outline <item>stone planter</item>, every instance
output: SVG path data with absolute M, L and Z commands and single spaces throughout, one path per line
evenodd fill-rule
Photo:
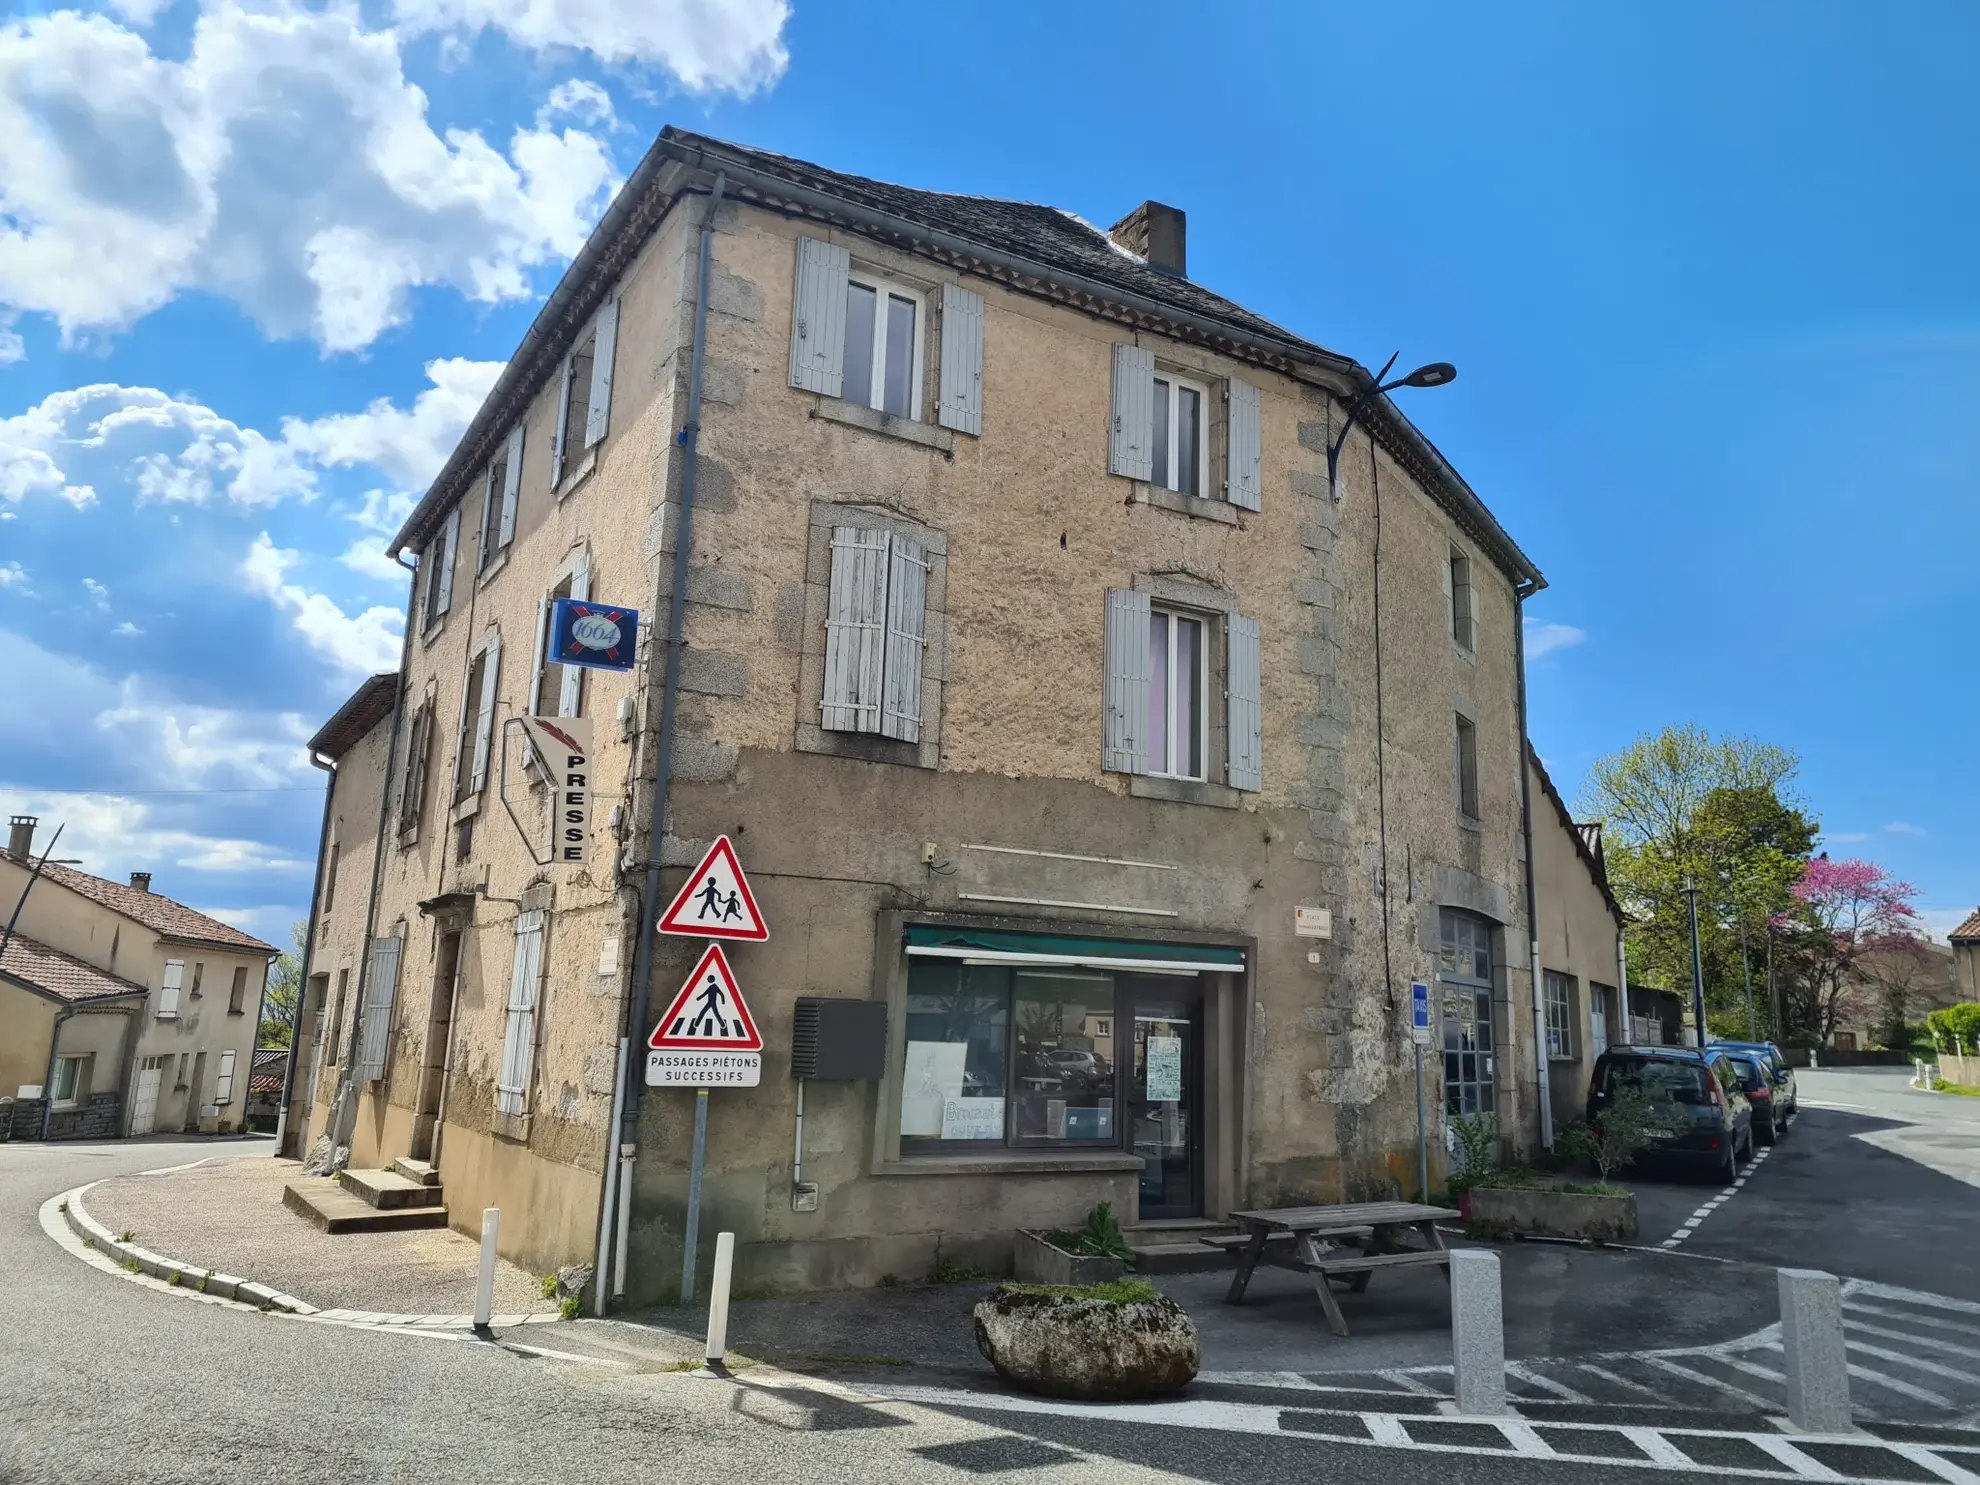
M 1114 1401 L 1161 1395 L 1177 1391 L 1195 1378 L 1200 1364 L 1200 1348 L 1194 1324 L 1176 1302 L 1162 1295 L 1147 1301 L 1120 1302 L 1070 1294 L 1028 1292 L 1006 1285 L 975 1306 L 974 1317 L 978 1348 L 1005 1381 L 1026 1392 L 1077 1400 Z
M 1015 1236 L 1013 1275 L 1018 1282 L 1070 1286 L 1083 1286 L 1111 1282 L 1124 1276 L 1125 1263 L 1117 1258 L 1080 1256 L 1054 1245 L 1044 1233 L 1020 1229 Z
M 1469 1221 L 1508 1235 L 1552 1236 L 1604 1243 L 1633 1243 L 1639 1231 L 1635 1193 L 1600 1195 L 1541 1186 L 1498 1187 L 1480 1186 L 1469 1191 Z

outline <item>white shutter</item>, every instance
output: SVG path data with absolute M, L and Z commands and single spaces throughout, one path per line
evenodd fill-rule
M 168 959 L 165 964 L 157 1012 L 158 1016 L 173 1016 L 177 1014 L 180 992 L 183 983 L 184 961 L 175 959 Z
M 231 1098 L 237 1054 L 232 1050 L 225 1050 L 221 1054 L 213 1101 L 217 1105 L 224 1106 L 230 1102 Z
M 812 237 L 798 238 L 790 364 L 790 385 L 837 398 L 842 395 L 846 302 L 850 260 L 848 249 Z
M 541 716 L 541 691 L 548 648 L 551 617 L 554 599 L 551 593 L 546 592 L 540 597 L 530 678 L 530 684 L 526 715 Z
M 584 670 L 579 666 L 566 665 L 561 668 L 561 683 L 557 715 L 568 717 L 579 716 L 581 707 Z M 580 554 L 572 574 L 570 598 L 581 601 L 589 598 L 589 557 L 587 552 Z
M 555 489 L 561 484 L 567 464 L 568 417 L 572 379 L 572 363 L 568 353 L 564 358 L 559 384 L 556 411 L 557 416 L 553 446 L 553 463 L 551 489 Z
M 835 526 L 833 533 L 821 726 L 828 730 L 879 732 L 885 643 L 887 578 L 891 544 L 888 532 Z
M 356 1076 L 361 1082 L 383 1078 L 399 974 L 403 939 L 396 937 L 379 937 L 372 940 L 371 960 L 367 977 L 361 1031 L 361 1046 L 356 1061 Z
M 478 535 L 477 554 L 475 568 L 477 572 L 484 569 L 492 553 L 491 542 L 498 528 L 496 516 L 502 497 L 502 491 L 497 489 L 494 477 L 494 466 L 492 462 L 484 476 L 484 497 Z
M 616 297 L 600 308 L 595 323 L 594 354 L 584 444 L 587 449 L 602 441 L 607 433 L 619 302 Z
M 1106 668 L 1103 727 L 1103 769 L 1140 775 L 1147 772 L 1146 732 L 1149 719 L 1152 666 L 1149 597 L 1140 591 L 1108 590 L 1105 633 Z
M 518 422 L 508 436 L 505 473 L 500 517 L 499 542 L 504 548 L 512 541 L 515 530 L 523 454 L 524 432 L 522 423 Z
M 1154 383 L 1154 356 L 1151 350 L 1119 342 L 1113 347 L 1109 473 L 1145 482 L 1152 478 Z
M 457 802 L 464 797 L 460 775 L 463 746 L 468 734 L 467 730 L 472 720 L 469 713 L 469 694 L 475 669 L 480 663 L 479 657 L 471 658 L 462 679 L 463 683 L 456 729 L 452 736 L 452 765 L 449 782 L 449 801 Z
M 1262 724 L 1260 630 L 1258 621 L 1233 614 L 1227 620 L 1227 698 L 1228 784 L 1235 789 L 1256 793 L 1262 789 Z
M 888 588 L 886 599 L 887 626 L 880 730 L 883 735 L 908 742 L 920 741 L 922 668 L 926 641 L 925 630 L 926 588 L 929 562 L 921 544 L 896 534 L 891 539 Z
M 533 1061 L 538 983 L 541 969 L 545 913 L 539 909 L 518 914 L 516 921 L 511 990 L 509 996 L 501 1065 L 496 1088 L 496 1112 L 509 1116 L 524 1114 Z
M 942 306 L 939 425 L 973 435 L 981 435 L 981 389 L 983 366 L 984 301 L 981 295 L 951 283 L 943 287 Z
M 450 610 L 460 522 L 460 510 L 457 504 L 449 513 L 440 535 L 432 547 L 433 557 L 439 564 L 439 585 L 433 613 L 429 619 L 445 614 Z
M 482 657 L 483 674 L 479 713 L 477 719 L 470 793 L 479 794 L 484 786 L 495 720 L 496 699 L 499 679 L 500 637 L 498 632 L 491 635 Z
M 1260 510 L 1262 497 L 1261 398 L 1257 386 L 1233 377 L 1228 384 L 1227 451 L 1227 473 L 1226 492 L 1229 503 L 1247 510 Z

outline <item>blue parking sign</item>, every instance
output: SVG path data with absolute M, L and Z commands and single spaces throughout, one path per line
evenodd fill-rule
M 1431 1027 L 1431 1013 L 1428 987 L 1423 981 L 1412 982 L 1412 1031 L 1426 1037 Z
M 551 621 L 548 660 L 558 664 L 623 671 L 631 670 L 636 660 L 638 611 L 598 601 L 563 598 L 555 600 Z

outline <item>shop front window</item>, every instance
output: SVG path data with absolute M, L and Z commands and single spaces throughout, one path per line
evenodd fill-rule
M 1439 973 L 1446 1113 L 1453 1117 L 1495 1112 L 1495 1060 L 1492 926 L 1488 921 L 1448 908 L 1442 912 Z

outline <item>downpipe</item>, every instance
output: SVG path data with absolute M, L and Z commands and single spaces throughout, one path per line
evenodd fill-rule
M 1521 743 L 1519 765 L 1527 927 L 1529 938 L 1529 969 L 1536 1066 L 1535 1074 L 1541 1148 L 1551 1151 L 1554 1144 L 1540 948 L 1538 933 L 1530 775 L 1526 752 L 1532 747 L 1528 733 L 1527 694 L 1524 640 L 1524 602 L 1536 588 L 1516 586 L 1515 636 L 1517 683 L 1518 723 Z

